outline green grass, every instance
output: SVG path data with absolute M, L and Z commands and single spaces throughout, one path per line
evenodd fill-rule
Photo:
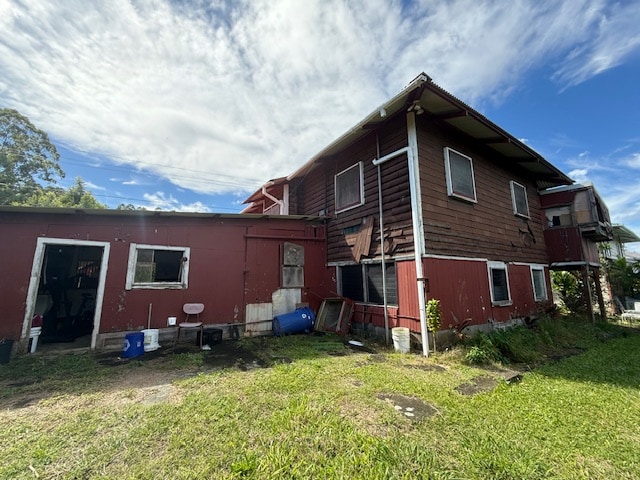
M 19 385 L 5 388 L 0 397 L 0 478 L 77 478 L 166 479 L 239 478 L 271 479 L 294 478 L 405 479 L 640 479 L 640 336 L 638 330 L 614 325 L 596 326 L 569 320 L 545 325 L 534 331 L 515 331 L 502 337 L 516 357 L 529 358 L 531 368 L 519 383 L 508 385 L 500 380 L 494 390 L 472 396 L 461 395 L 456 388 L 480 376 L 494 375 L 494 370 L 466 364 L 462 349 L 425 358 L 384 351 L 385 357 L 346 349 L 338 338 L 328 335 L 241 340 L 239 344 L 263 359 L 276 359 L 270 368 L 206 370 L 205 352 L 168 357 L 156 362 L 134 362 L 116 367 L 101 366 L 93 355 L 77 355 L 45 360 L 50 368 L 45 375 L 41 358 L 21 357 L 0 368 L 0 383 Z M 398 394 L 425 402 L 438 409 L 436 414 L 416 422 L 399 414 L 380 394 Z M 541 360 L 568 351 L 584 353 L 546 364 Z M 164 376 L 173 373 L 170 386 L 162 385 Z M 150 401 L 159 392 L 166 392 L 161 402 Z M 429 368 L 436 364 L 445 366 L 445 370 Z M 18 400 L 29 400 L 23 408 Z

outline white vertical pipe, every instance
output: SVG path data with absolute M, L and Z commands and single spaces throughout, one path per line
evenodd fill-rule
M 424 356 L 428 357 L 429 352 L 428 345 L 428 333 L 426 325 L 426 299 L 424 271 L 422 261 L 425 248 L 421 204 L 417 156 L 417 136 L 415 122 L 415 115 L 412 111 L 407 113 L 408 147 L 402 148 L 380 158 L 373 160 L 373 164 L 378 166 L 387 161 L 406 153 L 408 163 L 409 181 L 411 202 L 415 263 L 417 281 L 419 310 L 421 331 L 421 341 Z M 380 203 L 380 211 L 382 214 L 382 204 Z
M 415 118 L 415 113 L 412 111 L 407 113 L 407 124 L 408 144 L 410 148 L 410 152 L 408 155 L 408 164 L 412 211 L 412 217 L 416 271 L 420 320 L 423 355 L 428 358 L 429 352 L 428 334 L 426 320 L 426 293 L 425 278 L 423 264 L 423 257 L 426 251 L 425 242 L 424 229 L 419 171 L 418 151 L 417 132 Z
M 389 325 L 388 306 L 386 282 L 386 264 L 384 239 L 383 204 L 381 170 L 380 165 L 377 165 L 378 195 L 379 217 L 380 240 L 381 254 L 381 268 L 383 292 L 384 323 L 385 327 L 385 341 L 388 346 L 390 342 L 389 333 Z M 378 158 L 380 154 L 378 137 L 376 134 L 376 147 Z

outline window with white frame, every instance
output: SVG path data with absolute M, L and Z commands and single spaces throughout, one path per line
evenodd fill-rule
M 488 262 L 488 269 L 492 304 L 497 305 L 510 305 L 511 302 L 509 286 L 507 265 L 502 262 Z
M 370 264 L 349 265 L 339 267 L 339 274 L 340 294 L 345 297 L 355 301 L 379 305 L 384 305 L 384 295 L 381 263 L 372 263 Z M 398 301 L 397 296 L 397 283 L 395 262 L 385 263 L 385 277 L 387 300 L 387 305 L 397 305 Z
M 445 147 L 444 151 L 447 189 L 448 195 L 472 202 L 477 202 L 472 159 L 467 156 L 448 147 Z
M 520 216 L 528 218 L 530 217 L 527 196 L 526 188 L 522 185 L 514 181 L 510 182 L 513 210 L 514 214 Z
M 338 213 L 364 204 L 363 169 L 363 165 L 361 161 L 350 167 L 335 175 L 335 211 Z
M 147 288 L 166 288 L 179 289 L 186 288 L 188 284 L 188 271 L 190 252 L 189 247 L 175 247 L 146 245 L 131 243 L 130 248 L 126 282 L 126 289 Z
M 545 276 L 544 271 L 544 267 L 540 266 L 531 266 L 531 270 L 532 282 L 534 294 L 534 301 L 543 301 L 548 299 Z

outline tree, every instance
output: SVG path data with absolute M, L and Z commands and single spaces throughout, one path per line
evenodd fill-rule
M 58 187 L 48 187 L 40 190 L 27 198 L 24 204 L 33 206 L 46 207 L 73 208 L 102 209 L 107 208 L 107 206 L 97 201 L 91 192 L 86 190 L 84 181 L 80 177 L 76 177 L 74 184 L 66 190 Z
M 43 184 L 50 187 L 56 185 L 56 177 L 64 178 L 64 173 L 58 163 L 59 155 L 55 146 L 51 143 L 47 134 L 33 125 L 27 117 L 12 109 L 0 109 L 0 204 L 4 205 L 13 204 L 25 204 L 26 199 L 43 190 Z
M 640 295 L 640 261 L 630 262 L 623 257 L 616 260 L 607 260 L 603 262 L 605 269 L 612 291 L 613 297 L 636 297 Z

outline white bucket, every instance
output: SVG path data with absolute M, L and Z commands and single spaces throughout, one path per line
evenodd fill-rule
M 159 329 L 146 329 L 141 331 L 144 335 L 144 351 L 148 352 L 157 350 L 160 346 L 158 342 L 159 338 Z
M 31 340 L 31 344 L 30 353 L 34 353 L 36 352 L 38 340 L 41 333 L 42 327 L 31 327 L 30 331 L 30 335 L 29 337 Z
M 409 328 L 403 327 L 396 327 L 392 329 L 392 337 L 395 351 L 402 353 L 410 353 L 410 332 Z

